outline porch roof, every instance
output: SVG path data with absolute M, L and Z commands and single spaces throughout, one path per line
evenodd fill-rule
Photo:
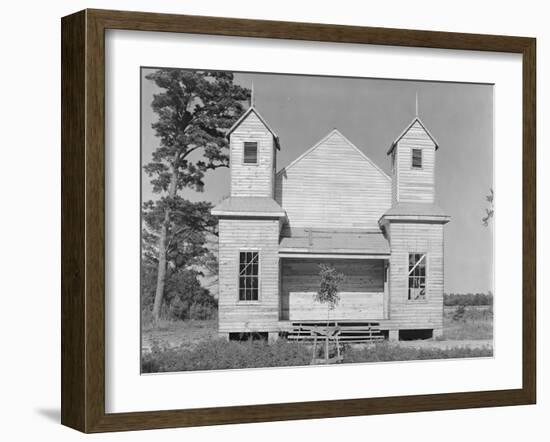
M 229 197 L 225 199 L 211 210 L 212 215 L 217 216 L 258 217 L 274 217 L 281 218 L 286 215 L 284 211 L 276 201 L 268 197 Z
M 379 255 L 382 257 L 390 254 L 390 248 L 388 242 L 380 230 L 338 229 L 306 228 L 285 229 L 280 239 L 279 252 L 317 254 L 326 254 Z

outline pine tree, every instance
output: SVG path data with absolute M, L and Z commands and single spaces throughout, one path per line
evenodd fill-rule
M 152 126 L 160 143 L 159 147 L 153 152 L 152 161 L 143 168 L 150 177 L 154 192 L 164 195 L 157 203 L 152 203 L 144 208 L 160 215 L 157 248 L 148 252 L 156 253 L 158 261 L 157 279 L 153 309 L 153 317 L 158 321 L 163 301 L 167 262 L 167 252 L 174 240 L 173 238 L 177 231 L 176 220 L 187 210 L 202 212 L 200 207 L 182 199 L 177 193 L 187 187 L 203 192 L 204 184 L 203 178 L 206 172 L 219 167 L 228 167 L 229 159 L 226 132 L 244 111 L 243 103 L 251 96 L 249 90 L 234 84 L 233 74 L 229 72 L 197 71 L 190 71 L 178 69 L 160 69 L 146 76 L 148 80 L 152 81 L 163 91 L 153 96 L 152 107 L 159 118 Z M 189 232 L 197 231 L 203 221 L 192 217 L 185 221 L 198 224 L 186 227 Z

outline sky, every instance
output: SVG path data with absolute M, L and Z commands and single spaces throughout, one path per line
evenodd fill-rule
M 436 204 L 452 217 L 445 227 L 445 293 L 486 292 L 493 289 L 493 228 L 483 226 L 482 221 L 487 205 L 485 197 L 493 186 L 493 85 L 477 84 L 297 75 L 285 74 L 235 73 L 235 82 L 249 88 L 253 85 L 255 106 L 279 137 L 281 145 L 277 161 L 278 170 L 283 168 L 336 128 L 387 173 L 391 176 L 390 161 L 386 153 L 392 142 L 414 119 L 417 95 L 419 116 L 439 144 L 436 156 Z M 151 127 L 156 117 L 150 106 L 154 94 L 161 91 L 145 77 L 150 70 L 144 68 L 142 72 L 142 162 L 146 165 L 159 143 Z M 223 168 L 208 173 L 205 179 L 205 190 L 201 193 L 191 190 L 183 191 L 182 196 L 194 201 L 209 201 L 217 203 L 229 195 L 229 169 Z M 152 191 L 148 176 L 142 172 L 142 195 L 144 201 L 159 198 Z

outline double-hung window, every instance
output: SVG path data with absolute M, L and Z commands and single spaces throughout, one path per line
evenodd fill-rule
M 408 280 L 408 300 L 426 300 L 426 267 L 427 255 L 424 253 L 409 253 Z
M 259 292 L 259 251 L 241 251 L 239 254 L 239 301 L 257 301 Z
M 257 164 L 258 150 L 258 143 L 256 142 L 245 142 L 244 145 L 244 164 Z

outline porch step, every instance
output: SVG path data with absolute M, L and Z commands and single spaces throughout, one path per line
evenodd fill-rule
M 337 328 L 339 333 L 329 339 L 333 340 L 337 338 L 341 344 L 348 343 L 364 343 L 380 341 L 385 339 L 384 335 L 380 329 L 380 324 L 376 322 L 361 322 L 339 321 L 330 321 L 327 326 Z M 287 339 L 293 341 L 312 342 L 316 339 L 325 339 L 315 329 L 321 330 L 326 329 L 328 322 L 312 321 L 291 322 L 291 327 L 288 332 Z

